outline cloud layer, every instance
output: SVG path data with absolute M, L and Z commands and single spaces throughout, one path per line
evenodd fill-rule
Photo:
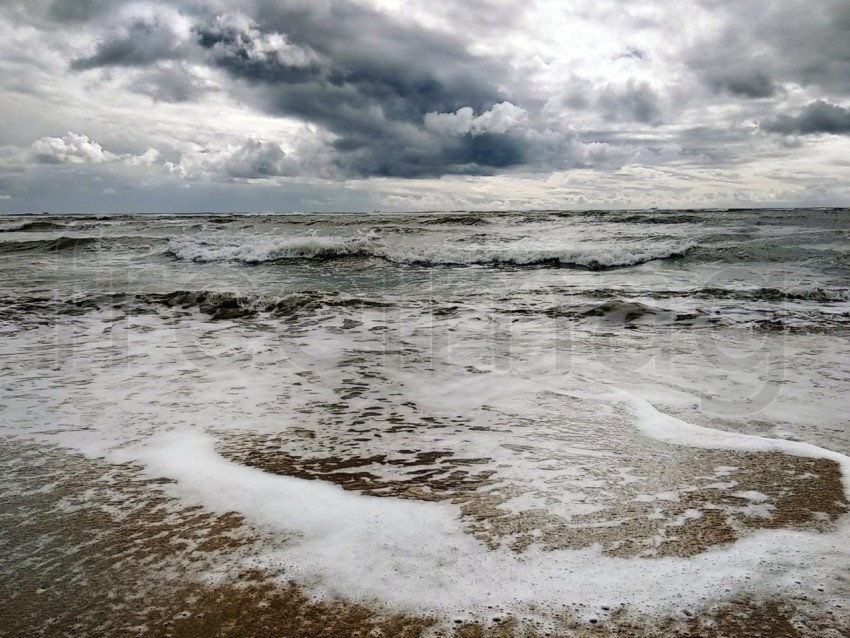
M 251 183 L 255 193 L 285 193 L 279 209 L 332 208 L 349 197 L 353 207 L 507 206 L 656 205 L 715 205 L 722 203 L 848 202 L 848 191 L 832 178 L 846 154 L 850 127 L 850 10 L 844 0 L 827 0 L 807 8 L 792 0 L 756 0 L 743 6 L 711 0 L 688 0 L 674 8 L 654 0 L 630 3 L 534 1 L 522 5 L 498 0 L 313 0 L 151 0 L 80 0 L 0 1 L 0 114 L 10 125 L 0 136 L 0 190 L 4 208 L 60 207 L 61 195 L 42 192 L 45 183 L 77 174 L 78 201 L 93 209 L 116 205 L 98 197 L 115 193 L 129 210 L 156 207 L 173 188 L 191 190 L 198 209 L 240 200 Z M 784 178 L 778 165 L 808 176 L 805 182 Z M 463 197 L 461 188 L 472 188 L 481 197 Z M 562 192 L 554 185 L 573 182 L 575 186 Z M 707 190 L 708 183 L 726 184 L 719 191 Z

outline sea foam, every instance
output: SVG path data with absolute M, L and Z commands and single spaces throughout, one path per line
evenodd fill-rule
M 674 615 L 684 610 L 698 610 L 723 598 L 784 595 L 805 590 L 812 582 L 822 586 L 840 575 L 835 561 L 850 559 L 848 523 L 832 535 L 786 530 L 762 531 L 724 547 L 689 558 L 627 559 L 606 556 L 598 549 L 544 551 L 533 548 L 519 555 L 505 550 L 493 551 L 466 534 L 454 506 L 363 496 L 320 482 L 271 475 L 224 460 L 216 453 L 213 439 L 196 431 L 155 436 L 126 458 L 143 462 L 151 476 L 173 478 L 180 497 L 219 512 L 237 511 L 255 525 L 294 536 L 286 549 L 260 553 L 243 567 L 261 567 L 284 572 L 286 579 L 294 578 L 324 597 L 381 604 L 400 611 L 455 617 L 470 613 L 486 616 L 489 609 L 550 623 L 566 610 L 587 620 L 604 616 L 604 609 L 624 610 L 635 617 Z M 634 401 L 643 430 L 681 442 L 727 446 L 731 449 L 777 449 L 792 453 L 818 454 L 841 461 L 846 476 L 849 460 L 812 447 L 762 441 L 756 437 L 730 437 L 689 429 L 673 433 L 682 423 L 663 418 Z

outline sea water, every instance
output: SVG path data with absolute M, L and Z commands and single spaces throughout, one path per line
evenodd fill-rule
M 850 418 L 850 212 L 819 210 L 627 211 L 298 215 L 0 216 L 0 433 L 3 443 L 0 574 L 20 631 L 43 631 L 53 623 L 82 635 L 113 626 L 96 601 L 114 600 L 113 617 L 144 617 L 145 599 L 187 580 L 212 589 L 249 571 L 272 587 L 296 586 L 312 601 L 334 601 L 434 620 L 436 627 L 513 618 L 541 632 L 692 616 L 729 605 L 789 604 L 800 635 L 845 631 L 850 584 Z M 72 614 L 61 601 L 73 591 L 87 593 Z

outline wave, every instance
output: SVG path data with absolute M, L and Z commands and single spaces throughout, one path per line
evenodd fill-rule
M 684 224 L 701 223 L 706 220 L 695 215 L 679 214 L 656 215 L 634 214 L 625 217 L 610 219 L 613 221 L 627 223 L 650 224 Z
M 595 319 L 612 324 L 631 324 L 636 323 L 662 325 L 670 325 L 674 324 L 691 326 L 704 325 L 715 325 L 721 322 L 721 317 L 698 310 L 688 311 L 677 311 L 650 305 L 635 301 L 618 299 L 614 299 L 599 303 L 593 303 L 569 306 L 558 306 L 546 309 L 543 313 L 551 317 L 566 317 L 579 320 L 584 319 Z
M 47 253 L 68 252 L 79 249 L 94 248 L 99 250 L 116 247 L 122 248 L 147 247 L 167 241 L 163 238 L 154 236 L 134 235 L 100 235 L 98 236 L 62 236 L 52 239 L 20 241 L 0 241 L 0 254 L 29 253 Z
M 275 317 L 294 317 L 324 308 L 351 308 L 355 309 L 372 308 L 385 308 L 393 305 L 385 300 L 353 297 L 336 292 L 312 291 L 293 293 L 283 296 L 261 295 L 247 295 L 235 293 L 203 290 L 197 291 L 181 291 L 162 294 L 150 294 L 136 295 L 135 298 L 144 302 L 160 304 L 172 307 L 178 306 L 184 309 L 195 308 L 214 319 L 229 319 L 249 317 L 262 313 L 267 313 Z
M 687 256 L 688 261 L 697 262 L 748 263 L 796 262 L 833 257 L 842 253 L 826 249 L 819 249 L 794 245 L 760 242 L 718 246 L 700 246 L 690 251 Z
M 76 316 L 111 308 L 118 308 L 131 297 L 123 293 L 102 293 L 77 295 L 65 298 L 42 295 L 0 295 L 0 320 L 20 321 L 24 319 L 33 319 L 36 326 L 45 325 L 45 320 L 51 321 L 60 315 L 69 315 Z
M 571 249 L 543 248 L 514 248 L 510 247 L 490 248 L 480 247 L 458 248 L 447 247 L 423 248 L 410 252 L 389 251 L 381 257 L 393 262 L 421 265 L 470 266 L 555 267 L 601 270 L 634 266 L 653 261 L 681 257 L 691 246 L 686 244 L 662 243 L 648 246 L 575 248 Z
M 328 260 L 349 257 L 366 257 L 373 256 L 370 247 L 371 240 L 327 237 L 295 237 L 281 239 L 265 240 L 258 238 L 249 243 L 233 244 L 222 244 L 200 240 L 171 240 L 166 254 L 181 260 L 202 263 L 229 261 L 253 265 L 290 260 Z
M 404 317 L 411 312 L 429 314 L 435 320 L 455 321 L 467 312 L 479 315 L 480 305 L 466 306 L 455 301 L 451 304 L 436 299 L 405 302 L 382 296 L 358 297 L 332 291 L 302 291 L 283 295 L 242 293 L 201 289 L 139 294 L 124 292 L 83 294 L 64 298 L 45 296 L 0 296 L 0 320 L 18 322 L 22 325 L 44 326 L 45 319 L 65 315 L 78 316 L 101 312 L 111 313 L 107 321 L 114 321 L 116 312 L 127 315 L 154 314 L 168 309 L 197 312 L 212 321 L 253 319 L 257 317 L 294 322 L 344 318 L 343 329 L 360 325 L 356 311 L 392 308 L 399 303 L 407 303 Z M 732 307 L 673 309 L 628 299 L 615 298 L 603 301 L 542 307 L 506 308 L 499 306 L 492 307 L 490 312 L 533 318 L 549 317 L 601 328 L 607 331 L 621 329 L 701 329 L 724 328 L 748 329 L 760 333 L 802 333 L 846 334 L 850 328 L 850 315 L 813 309 L 802 312 L 789 312 L 785 309 Z
M 435 216 L 431 215 L 418 217 L 414 220 L 421 225 L 448 225 L 471 226 L 477 226 L 489 224 L 490 222 L 487 218 L 480 216 L 468 214 L 456 214 L 452 215 L 441 215 Z
M 778 314 L 768 309 L 762 310 L 737 308 L 724 310 L 691 308 L 677 310 L 631 300 L 613 299 L 598 303 L 564 305 L 534 310 L 507 311 L 511 314 L 545 315 L 551 317 L 595 322 L 610 326 L 636 327 L 708 328 L 726 326 L 737 326 L 763 332 L 793 331 L 808 332 L 846 330 L 849 326 L 846 317 L 816 312 L 809 312 L 792 316 L 785 313 Z M 178 291 L 162 294 L 146 294 L 131 296 L 135 301 L 184 309 L 196 309 L 213 320 L 249 318 L 260 315 L 291 320 L 314 315 L 323 311 L 332 311 L 375 309 L 392 307 L 395 303 L 385 298 L 356 297 L 336 292 L 320 291 L 304 291 L 281 296 L 246 294 L 201 290 L 197 291 Z M 421 308 L 436 318 L 456 318 L 463 305 L 447 305 L 434 300 Z M 72 309 L 95 308 L 98 304 L 115 306 L 118 294 L 91 300 L 76 300 Z
M 47 232 L 67 229 L 66 225 L 47 221 L 29 221 L 13 225 L 0 227 L 0 233 L 19 232 Z
M 73 237 L 63 236 L 58 238 L 46 240 L 19 241 L 8 241 L 0 242 L 0 253 L 39 252 L 55 252 L 87 247 L 99 241 L 100 237 Z
M 349 258 L 379 259 L 400 265 L 447 266 L 559 267 L 599 270 L 632 266 L 652 261 L 681 257 L 693 246 L 688 243 L 665 242 L 641 246 L 572 248 L 574 249 L 466 246 L 461 248 L 444 245 L 430 247 L 426 246 L 391 247 L 373 237 L 355 238 L 316 237 L 312 236 L 267 240 L 255 239 L 249 243 L 225 244 L 197 240 L 171 241 L 166 254 L 181 260 L 202 263 L 226 261 L 255 265 L 296 260 L 329 260 Z
M 613 299 L 602 302 L 574 305 L 563 305 L 544 309 L 542 314 L 557 318 L 568 318 L 578 321 L 589 320 L 607 325 L 634 328 L 641 326 L 687 328 L 705 328 L 727 326 L 735 326 L 752 329 L 758 332 L 793 332 L 806 333 L 845 332 L 850 326 L 847 315 L 838 315 L 816 311 L 790 314 L 765 308 L 751 309 L 740 308 L 710 309 L 692 308 L 678 310 L 655 306 L 632 300 Z M 532 310 L 514 311 L 519 314 L 537 314 Z
M 694 296 L 703 297 L 746 299 L 760 301 L 800 301 L 835 302 L 850 301 L 850 289 L 825 289 L 821 287 L 780 289 L 769 287 L 763 287 L 749 290 L 716 288 L 704 288 L 695 292 Z
M 634 290 L 603 288 L 575 292 L 576 295 L 603 299 L 627 297 L 640 297 L 654 299 L 685 298 L 708 299 L 730 299 L 752 301 L 780 302 L 787 301 L 808 301 L 824 303 L 850 301 L 850 289 L 842 288 L 825 288 L 817 286 L 814 287 L 795 287 L 784 289 L 770 287 L 748 288 L 733 288 L 711 287 L 677 290 Z
M 78 315 L 110 309 L 132 313 L 148 313 L 148 306 L 162 306 L 186 310 L 195 309 L 214 320 L 248 318 L 264 313 L 277 318 L 293 318 L 325 309 L 363 309 L 392 307 L 392 302 L 383 299 L 356 297 L 337 292 L 321 291 L 308 291 L 279 295 L 244 294 L 209 290 L 180 290 L 164 293 L 137 293 L 121 292 L 84 294 L 67 297 L 43 296 L 0 296 L 0 320 L 30 315 L 44 315 L 46 310 L 51 315 Z

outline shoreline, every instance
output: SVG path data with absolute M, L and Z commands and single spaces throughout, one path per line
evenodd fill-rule
M 200 507 L 179 506 L 162 492 L 170 483 L 146 479 L 132 466 L 115 466 L 35 445 L 11 444 L 5 455 L 15 457 L 29 490 L 16 501 L 7 494 L 2 501 L 4 517 L 26 506 L 34 517 L 18 526 L 5 543 L 33 541 L 33 530 L 43 536 L 21 566 L 35 560 L 26 570 L 16 569 L 5 558 L 3 594 L 8 603 L 0 614 L 7 636 L 65 635 L 84 636 L 133 635 L 191 638 L 210 636 L 279 636 L 285 638 L 339 637 L 379 635 L 408 638 L 469 638 L 623 636 L 638 638 L 667 635 L 713 638 L 728 635 L 767 635 L 777 638 L 804 638 L 821 635 L 824 630 L 847 631 L 840 608 L 823 608 L 816 614 L 805 595 L 761 600 L 734 598 L 702 609 L 687 609 L 643 623 L 626 609 L 605 609 L 596 617 L 570 612 L 553 616 L 551 625 L 497 611 L 476 619 L 474 614 L 443 618 L 391 611 L 372 605 L 315 598 L 282 575 L 249 569 L 218 576 L 220 582 L 199 583 L 195 577 L 239 556 L 248 561 L 268 539 L 237 514 L 215 514 Z M 809 494 L 802 500 L 788 501 L 786 520 L 812 505 Z M 50 502 L 65 508 L 65 515 L 58 518 Z M 64 466 L 50 463 L 64 457 Z

